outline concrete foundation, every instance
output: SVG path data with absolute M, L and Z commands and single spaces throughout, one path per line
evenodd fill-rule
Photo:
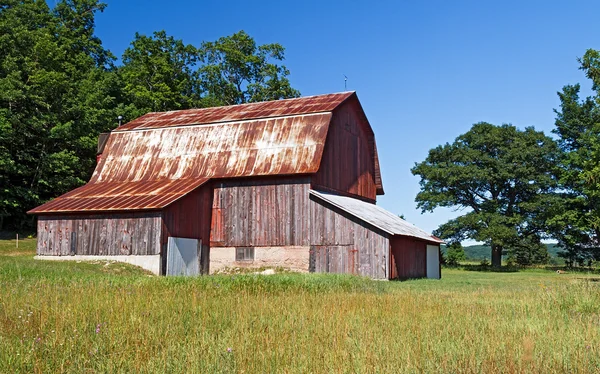
M 41 256 L 39 255 L 34 257 L 35 259 L 42 260 L 67 261 L 114 261 L 126 263 L 140 267 L 149 271 L 159 276 L 160 271 L 160 255 L 84 255 L 62 256 Z
M 232 268 L 236 267 L 243 268 L 281 267 L 300 272 L 308 272 L 309 268 L 309 253 L 310 247 L 306 246 L 288 246 L 284 247 L 254 247 L 254 252 L 255 256 L 253 261 L 235 261 L 236 247 L 214 247 L 210 249 L 210 273 L 213 274 L 225 268 Z

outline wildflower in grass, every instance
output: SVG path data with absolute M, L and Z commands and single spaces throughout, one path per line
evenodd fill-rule
M 100 333 L 101 329 L 100 328 L 102 324 L 97 324 L 95 332 L 96 332 L 96 334 Z
M 232 348 L 230 347 L 228 347 L 227 350 L 228 353 L 231 353 L 232 352 Z

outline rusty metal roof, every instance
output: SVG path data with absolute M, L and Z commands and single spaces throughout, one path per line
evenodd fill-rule
M 315 173 L 319 168 L 332 113 L 325 113 L 237 122 L 214 125 L 202 125 L 134 131 L 112 132 L 101 160 L 92 177 L 91 182 L 96 183 L 189 178 L 223 178 L 270 175 L 282 175 Z
M 323 113 L 210 125 L 201 125 L 118 132 L 111 133 L 100 162 L 88 184 L 34 209 L 30 213 L 159 209 L 165 207 L 211 178 L 221 178 L 272 175 L 283 175 L 315 173 L 319 168 L 332 113 Z
M 432 235 L 379 206 L 353 198 L 318 191 L 310 190 L 310 194 L 358 218 L 363 221 L 392 235 L 409 236 L 440 244 L 444 242 L 440 239 Z
M 30 213 L 162 209 L 211 178 L 223 178 L 277 175 L 312 174 L 319 169 L 333 110 L 351 97 L 358 101 L 355 92 L 340 93 L 223 107 L 198 109 L 148 114 L 118 128 L 109 135 L 101 158 L 89 183 L 28 212 Z M 376 184 L 379 193 L 383 193 L 375 144 L 373 139 Z
M 168 179 L 153 181 L 143 181 L 123 183 L 114 182 L 110 183 L 89 183 L 57 198 L 43 205 L 29 211 L 30 214 L 47 213 L 81 212 L 102 211 L 150 210 L 163 208 L 184 196 L 206 182 L 208 178 L 182 179 L 172 180 Z
M 228 106 L 161 112 L 152 112 L 138 118 L 114 130 L 121 131 L 191 125 L 235 121 L 242 121 L 254 119 L 326 112 L 330 112 L 350 97 L 356 92 L 344 92 L 338 93 L 271 101 Z

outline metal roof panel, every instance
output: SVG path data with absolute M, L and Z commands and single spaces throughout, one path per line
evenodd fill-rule
M 84 212 L 105 211 L 149 210 L 162 209 L 205 183 L 209 178 L 200 178 L 195 180 L 188 179 L 128 182 L 124 183 L 115 182 L 109 183 L 89 183 L 29 211 L 30 214 L 49 213 Z
M 119 127 L 115 131 L 122 131 L 180 126 L 199 124 L 207 124 L 236 121 L 245 121 L 254 119 L 317 113 L 330 112 L 356 92 L 343 92 L 338 93 L 270 101 L 227 106 L 162 112 L 151 112 Z
M 329 203 L 342 210 L 390 234 L 395 235 L 409 236 L 440 244 L 444 242 L 440 239 L 432 235 L 379 206 L 353 198 L 312 190 L 310 190 L 310 194 L 324 201 Z

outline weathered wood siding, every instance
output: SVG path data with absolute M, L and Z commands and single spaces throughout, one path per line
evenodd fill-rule
M 378 279 L 387 279 L 387 267 L 389 252 L 389 242 L 387 234 L 350 215 L 331 205 L 311 196 L 310 201 L 311 218 L 310 233 L 311 252 L 310 257 L 310 271 L 319 272 L 353 273 Z
M 393 236 L 390 241 L 391 245 L 390 276 L 391 279 L 398 279 L 421 278 L 427 276 L 427 263 L 426 265 L 427 242 L 408 237 Z
M 115 213 L 88 215 L 38 216 L 38 229 L 37 254 L 62 256 L 71 255 L 152 255 L 160 253 L 161 218 L 160 212 L 139 213 Z
M 374 202 L 376 198 L 374 136 L 369 127 L 359 115 L 358 101 L 349 101 L 335 110 L 332 117 L 319 170 L 312 178 L 312 185 L 314 189 L 329 191 L 361 198 Z
M 202 246 L 199 254 L 201 269 L 203 273 L 208 273 L 208 255 L 210 238 L 212 195 L 212 187 L 209 183 L 200 187 L 186 196 L 170 205 L 163 210 L 162 229 L 162 237 L 161 242 L 163 250 L 162 254 L 166 254 L 166 249 L 168 241 L 168 237 L 188 238 L 200 240 Z M 166 255 L 163 255 L 163 275 L 166 270 Z
M 215 183 L 212 211 L 211 247 L 248 247 L 309 246 L 309 178 L 268 178 L 266 179 L 234 180 Z

